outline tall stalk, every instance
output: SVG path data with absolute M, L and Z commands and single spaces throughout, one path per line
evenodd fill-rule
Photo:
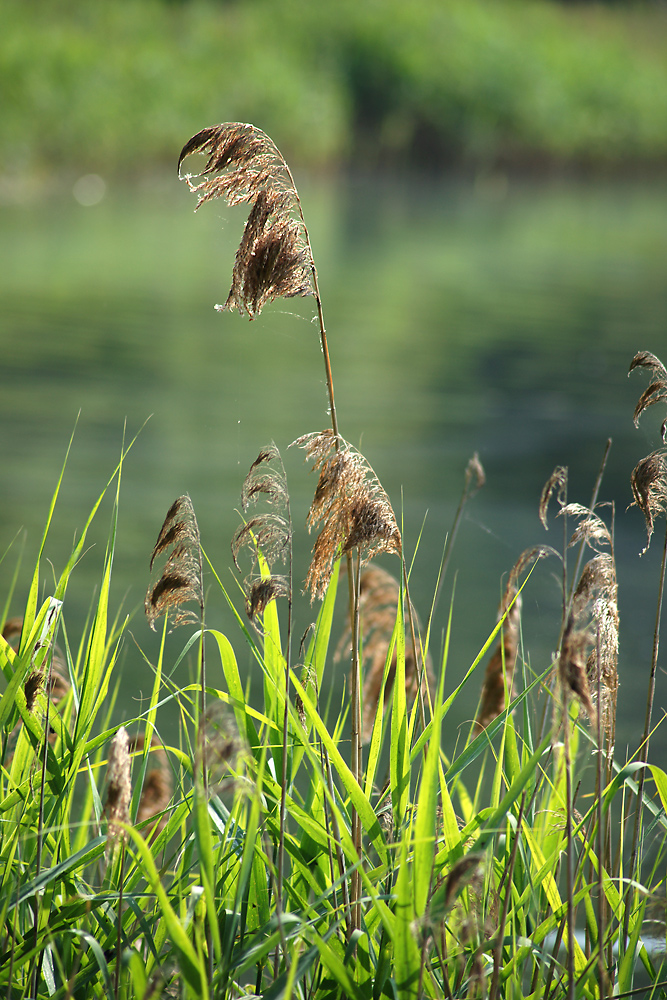
M 645 765 L 648 761 L 651 726 L 660 638 L 661 621 L 667 561 L 667 524 L 666 526 L 658 588 L 658 592 L 651 664 L 648 686 L 644 729 L 642 741 L 639 751 L 639 760 Z M 646 767 L 641 767 L 639 772 L 629 872 L 629 885 L 626 896 L 623 925 L 623 940 L 627 943 L 630 911 L 630 898 L 635 896 L 636 892 L 632 887 L 638 875 L 639 843 Z

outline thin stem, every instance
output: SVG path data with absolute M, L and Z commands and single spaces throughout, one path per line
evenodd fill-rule
M 114 975 L 114 997 L 118 1000 L 120 980 L 122 945 L 122 915 L 124 872 L 125 850 L 125 844 L 123 841 L 121 849 L 119 876 L 119 889 L 118 904 L 117 927 L 116 956 L 116 965 Z
M 356 565 L 353 569 L 352 559 L 348 560 L 348 579 L 350 598 L 350 611 L 352 638 L 351 696 L 352 705 L 351 714 L 351 769 L 357 783 L 361 784 L 361 761 L 362 757 L 361 736 L 361 687 L 360 664 L 360 583 L 361 555 L 358 551 Z M 359 901 L 361 882 L 359 871 L 355 866 L 351 880 L 352 930 L 358 929 L 360 925 L 360 906 Z M 361 829 L 360 818 L 353 805 L 351 811 L 352 839 L 357 856 L 361 861 Z
M 522 796 L 519 814 L 517 822 L 517 828 L 511 853 L 507 875 L 502 913 L 493 954 L 493 970 L 491 986 L 489 993 L 489 1000 L 496 1000 L 499 985 L 500 971 L 504 937 L 510 899 L 512 892 L 512 881 L 523 817 L 526 795 L 525 791 Z
M 639 760 L 645 765 L 648 760 L 652 713 L 655 691 L 655 684 L 659 649 L 661 620 L 667 560 L 667 523 L 666 526 L 660 573 L 651 665 L 648 688 L 645 722 L 642 744 L 639 751 Z M 630 881 L 626 899 L 623 928 L 623 939 L 627 942 L 630 909 L 629 896 L 634 893 L 632 883 L 636 880 L 638 872 L 638 848 L 646 767 L 639 770 L 638 786 L 629 872 Z

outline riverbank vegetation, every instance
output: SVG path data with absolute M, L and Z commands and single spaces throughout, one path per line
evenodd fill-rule
M 127 625 L 109 607 L 121 477 L 131 474 L 131 443 L 87 520 L 61 573 L 47 572 L 46 545 L 57 505 L 59 482 L 26 596 L 14 592 L 11 569 L 4 574 L 3 639 L 0 643 L 2 753 L 0 779 L 0 983 L 10 997 L 199 997 L 334 998 L 591 998 L 664 995 L 666 773 L 649 759 L 665 561 L 657 585 L 657 620 L 648 675 L 646 723 L 630 759 L 617 759 L 614 734 L 619 626 L 612 508 L 604 503 L 604 462 L 591 461 L 591 495 L 569 497 L 567 469 L 556 467 L 535 503 L 551 544 L 530 537 L 507 570 L 497 619 L 461 683 L 451 691 L 447 673 L 452 611 L 443 635 L 434 636 L 428 611 L 422 625 L 410 599 L 414 552 L 406 552 L 398 517 L 368 460 L 341 435 L 316 265 L 288 164 L 267 136 L 252 126 L 204 128 L 181 152 L 184 176 L 202 203 L 220 197 L 249 209 L 224 309 L 254 316 L 274 297 L 311 294 L 315 302 L 331 425 L 305 431 L 297 442 L 317 479 L 307 524 L 317 535 L 307 573 L 292 565 L 294 525 L 280 450 L 263 444 L 240 486 L 239 527 L 230 543 L 239 585 L 230 589 L 208 561 L 192 504 L 185 494 L 155 517 L 156 543 L 145 559 L 154 575 L 144 601 L 147 617 L 163 638 L 153 662 L 134 649 L 137 666 L 153 676 L 149 706 L 123 727 L 114 722 L 114 670 Z M 562 600 L 549 662 L 533 662 L 521 639 L 522 602 L 535 561 L 552 560 Z M 81 636 L 67 632 L 67 595 L 92 522 L 107 491 L 113 505 L 101 583 Z M 649 544 L 665 509 L 667 467 L 663 448 L 638 461 L 630 480 Z M 484 471 L 475 455 L 465 471 L 460 511 L 447 533 L 433 607 L 442 599 L 461 513 L 484 485 Z M 640 350 L 630 366 L 651 378 L 629 420 L 667 399 L 667 371 L 654 355 Z M 480 689 L 478 716 L 451 750 L 441 736 L 465 685 Z M 313 624 L 303 636 L 293 635 L 293 604 L 311 600 Z M 226 636 L 216 626 L 216 600 L 234 609 L 236 632 Z M 180 708 L 180 731 L 164 733 L 159 719 L 167 702 Z M 338 590 L 350 622 L 342 637 L 333 636 L 333 614 Z M 238 664 L 248 649 L 260 679 L 254 686 Z M 340 705 L 329 694 L 334 671 L 346 677 Z M 173 669 L 190 662 L 191 682 L 177 686 Z M 189 176 L 191 156 L 206 156 L 206 172 Z
M 541 0 L 386 0 L 361 4 L 350 0 L 320 5 L 301 0 L 248 0 L 241 2 L 131 0 L 110 4 L 10 0 L 4 5 L 0 52 L 1 125 L 0 173 L 12 177 L 68 169 L 102 174 L 148 170 L 169 161 L 181 135 L 218 119 L 254 121 L 281 137 L 288 155 L 302 165 L 320 169 L 348 163 L 491 171 L 499 167 L 622 170 L 663 165 L 667 154 L 667 16 L 663 5 L 562 5 Z

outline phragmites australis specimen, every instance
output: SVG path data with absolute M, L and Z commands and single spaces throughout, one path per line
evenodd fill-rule
M 539 507 L 540 518 L 546 526 L 547 507 L 551 495 L 556 492 L 560 509 L 557 516 L 576 520 L 576 526 L 567 543 L 567 549 L 578 546 L 592 550 L 594 554 L 584 565 L 568 603 L 558 663 L 558 674 L 563 701 L 565 705 L 570 697 L 575 697 L 595 726 L 598 708 L 609 747 L 613 744 L 618 683 L 617 671 L 619 622 L 617 599 L 617 586 L 612 532 L 597 512 L 579 503 L 566 503 L 567 470 L 558 466 L 545 485 Z
M 401 536 L 389 498 L 366 459 L 346 441 L 329 430 L 305 434 L 291 444 L 304 448 L 307 460 L 313 460 L 313 469 L 319 470 L 319 479 L 307 519 L 309 530 L 322 525 L 314 546 L 306 581 L 312 599 L 324 598 L 331 576 L 335 560 L 357 548 L 362 562 L 367 562 L 382 552 L 401 554 Z
M 654 530 L 656 518 L 667 511 L 667 450 L 663 447 L 654 451 L 639 462 L 631 474 L 631 486 L 634 499 L 631 506 L 638 506 L 645 518 L 647 534 L 647 542 L 642 554 L 648 550 Z M 631 363 L 628 374 L 637 368 L 647 369 L 651 373 L 652 381 L 640 396 L 633 414 L 633 420 L 636 428 L 643 412 L 655 403 L 667 402 L 667 370 L 661 361 L 650 352 L 641 351 L 636 354 Z M 661 436 L 664 444 L 667 434 L 667 418 L 661 424 Z
M 182 149 L 178 163 L 179 174 L 198 197 L 197 209 L 206 202 L 221 197 L 231 206 L 246 203 L 251 206 L 234 265 L 230 292 L 224 305 L 215 307 L 220 311 L 235 309 L 253 319 L 266 303 L 278 297 L 313 295 L 313 259 L 297 193 L 289 167 L 273 142 L 264 132 L 250 124 L 228 123 L 205 128 L 190 139 Z M 200 173 L 181 175 L 180 168 L 185 158 L 197 152 L 208 158 Z
M 197 621 L 195 612 L 183 608 L 184 604 L 194 601 L 198 603 L 201 619 L 203 619 L 203 577 L 201 548 L 199 530 L 193 507 L 189 495 L 183 495 L 174 502 L 167 513 L 151 556 L 150 567 L 152 571 L 156 558 L 168 552 L 167 560 L 160 576 L 148 589 L 144 603 L 146 616 L 153 630 L 158 618 L 164 615 L 171 616 L 172 628 Z
M 261 498 L 269 508 L 247 520 L 237 529 L 231 544 L 234 563 L 240 569 L 238 558 L 242 548 L 249 548 L 252 557 L 253 571 L 244 582 L 247 615 L 253 623 L 264 611 L 269 603 L 277 598 L 290 595 L 289 579 L 283 575 L 271 573 L 270 566 L 277 560 L 285 564 L 290 557 L 291 539 L 291 525 L 289 507 L 289 497 L 284 469 L 279 451 L 273 443 L 261 450 L 258 456 L 252 464 L 242 486 L 241 503 L 244 514 Z
M 106 802 L 104 810 L 108 825 L 107 836 L 107 860 L 117 842 L 125 842 L 125 834 L 121 825 L 129 823 L 129 808 L 131 793 L 129 739 L 126 729 L 121 726 L 112 741 L 108 759 Z
M 376 565 L 370 565 L 362 571 L 360 581 L 360 602 L 359 606 L 363 641 L 362 670 L 363 675 L 362 710 L 362 733 L 364 742 L 369 742 L 382 690 L 382 685 L 391 641 L 396 621 L 400 589 L 398 582 L 390 573 Z M 415 662 L 414 650 L 408 645 L 405 651 L 405 684 L 408 701 L 412 703 L 417 696 L 420 686 L 427 702 L 426 690 L 434 688 L 434 678 L 430 654 L 426 654 L 423 672 L 420 664 Z M 394 647 L 385 683 L 383 705 L 387 705 L 394 681 L 397 661 L 397 653 Z M 351 630 L 349 624 L 338 645 L 335 656 L 336 661 L 341 660 L 343 652 L 348 652 L 351 641 Z M 419 617 L 413 607 L 412 612 L 416 630 L 420 631 Z
M 511 577 L 499 605 L 498 620 L 501 624 L 501 636 L 487 666 L 481 693 L 480 704 L 472 735 L 476 736 L 481 732 L 506 709 L 507 697 L 511 701 L 514 696 L 514 677 L 518 652 L 518 646 L 521 606 L 521 598 Z

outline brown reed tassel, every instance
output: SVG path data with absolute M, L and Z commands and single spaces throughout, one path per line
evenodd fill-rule
M 362 699 L 363 703 L 362 726 L 363 741 L 367 743 L 370 739 L 378 705 L 389 647 L 396 620 L 400 590 L 399 584 L 392 575 L 377 565 L 370 565 L 362 572 L 360 582 L 360 617 L 363 642 L 362 673 L 364 677 Z M 412 703 L 417 696 L 420 684 L 420 678 L 412 647 L 407 645 L 405 653 L 405 683 L 408 702 Z M 430 655 L 427 654 L 420 686 L 426 698 L 427 689 L 432 690 L 435 683 Z M 385 707 L 390 697 L 395 677 L 397 654 L 394 649 L 385 687 L 384 702 Z M 338 644 L 334 658 L 336 663 L 350 647 L 351 630 L 348 625 Z M 419 618 L 413 606 L 412 610 L 416 631 L 421 631 Z
M 647 533 L 647 542 L 641 554 L 645 554 L 650 545 L 654 529 L 656 518 L 667 511 L 667 452 L 663 449 L 658 449 L 641 460 L 631 473 L 631 485 L 634 501 L 630 506 L 638 506 L 644 516 Z
M 498 621 L 505 619 L 501 627 L 501 636 L 494 652 L 487 666 L 481 693 L 480 705 L 472 736 L 477 736 L 506 709 L 506 692 L 512 701 L 515 695 L 514 679 L 517 656 L 521 607 L 521 597 L 517 592 L 516 586 L 510 581 L 504 593 L 499 606 Z
M 568 479 L 568 471 L 566 467 L 558 466 L 554 470 L 550 477 L 543 488 L 539 504 L 538 511 L 539 517 L 544 527 L 548 530 L 547 515 L 550 501 L 554 493 L 556 493 L 557 501 L 562 508 L 565 505 Z
M 563 696 L 563 707 L 566 712 L 569 697 L 574 695 L 586 712 L 594 728 L 597 720 L 596 711 L 591 698 L 586 668 L 587 652 L 591 641 L 590 632 L 576 628 L 575 616 L 571 612 L 563 637 L 558 667 L 559 679 Z
M 60 649 L 56 644 L 53 650 L 49 674 L 48 687 L 51 702 L 55 707 L 65 698 L 71 687 L 66 661 Z M 28 710 L 32 711 L 38 694 L 43 686 L 45 678 L 45 670 L 33 670 L 26 679 L 24 690 Z M 23 617 L 14 617 L 7 620 L 2 627 L 2 636 L 16 653 L 18 651 L 23 625 Z
M 190 139 L 182 149 L 178 163 L 179 175 L 198 196 L 197 209 L 205 202 L 222 196 L 230 206 L 250 202 L 251 207 L 233 268 L 231 289 L 224 306 L 215 306 L 220 311 L 237 309 L 253 320 L 267 302 L 279 297 L 303 296 L 313 294 L 312 274 L 313 262 L 302 219 L 298 197 L 290 171 L 282 155 L 268 135 L 251 124 L 227 123 L 205 128 Z M 200 174 L 179 174 L 184 159 L 194 153 L 204 153 L 208 158 Z M 196 185 L 192 178 L 204 178 Z
M 269 566 L 279 560 L 285 565 L 290 556 L 291 534 L 289 511 L 289 497 L 282 459 L 274 443 L 262 450 L 251 466 L 242 486 L 241 497 L 242 508 L 245 513 L 251 505 L 262 499 L 268 504 L 268 509 L 240 525 L 232 539 L 231 548 L 235 566 L 240 570 L 238 558 L 241 549 L 248 548 L 252 557 L 253 570 L 243 583 L 246 598 L 246 613 L 253 623 L 263 613 L 270 602 L 280 597 L 290 597 L 289 581 L 285 576 L 272 573 L 268 576 L 258 573 L 259 558 L 260 554 Z
M 305 450 L 307 460 L 313 459 L 313 469 L 319 470 L 319 479 L 307 519 L 308 529 L 322 525 L 315 543 L 306 582 L 312 600 L 324 597 L 332 574 L 334 560 L 358 547 L 362 562 L 367 562 L 382 552 L 401 554 L 401 536 L 390 501 L 371 467 L 364 457 L 346 441 L 329 430 L 304 435 L 291 443 Z
M 638 427 L 639 419 L 642 413 L 653 404 L 660 402 L 667 402 L 667 370 L 661 361 L 652 353 L 645 351 L 641 351 L 636 354 L 631 363 L 628 373 L 629 374 L 636 368 L 647 368 L 653 376 L 653 381 L 641 395 L 636 406 L 633 416 L 634 426 Z M 663 422 L 661 430 L 663 442 L 665 441 L 667 426 L 667 420 Z
M 203 588 L 201 550 L 199 529 L 190 497 L 186 494 L 178 498 L 171 506 L 164 521 L 152 553 L 150 563 L 151 571 L 157 557 L 169 551 L 165 567 L 156 582 L 149 587 L 144 604 L 145 612 L 151 628 L 155 631 L 155 623 L 161 615 L 172 616 L 172 628 L 197 621 L 197 615 L 193 611 L 183 609 L 182 605 L 194 600 L 198 603 L 201 617 L 203 617 Z
M 107 861 L 118 842 L 125 843 L 126 836 L 120 825 L 129 823 L 129 807 L 131 796 L 129 738 L 126 729 L 121 726 L 111 742 L 107 772 L 107 792 L 104 813 L 108 822 L 106 851 Z

